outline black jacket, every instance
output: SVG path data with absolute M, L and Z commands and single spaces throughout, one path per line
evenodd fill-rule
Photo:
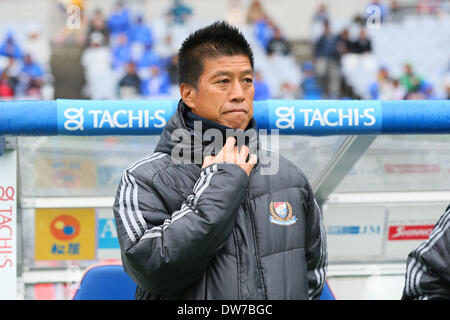
M 450 299 L 450 204 L 445 212 L 438 221 L 431 232 L 430 237 L 408 255 L 406 271 L 405 284 L 402 299 L 407 300 L 417 299 L 421 300 L 428 299 Z
M 321 214 L 308 181 L 299 169 L 283 157 L 259 150 L 258 163 L 249 176 L 237 165 L 224 163 L 212 165 L 203 169 L 200 164 L 181 164 L 171 158 L 171 153 L 177 142 L 170 140 L 174 130 L 181 128 L 190 130 L 186 124 L 184 103 L 180 103 L 178 110 L 167 123 L 155 152 L 128 167 L 123 174 L 113 207 L 121 250 L 124 269 L 138 285 L 135 299 L 296 299 L 319 298 L 325 281 L 327 261 L 325 234 Z M 276 175 L 263 175 L 264 168 L 275 162 L 280 166 Z

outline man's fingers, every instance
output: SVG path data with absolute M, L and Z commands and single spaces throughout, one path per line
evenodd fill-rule
M 249 159 L 250 160 L 246 163 L 253 165 L 256 165 L 257 161 L 257 155 L 255 154 L 250 154 Z
M 249 148 L 245 145 L 244 145 L 240 147 L 239 154 L 239 163 L 243 164 L 244 163 L 245 163 L 249 152 Z
M 234 137 L 228 137 L 224 146 L 225 151 L 226 153 L 230 153 L 234 151 L 234 146 L 235 148 L 236 141 Z
M 204 158 L 202 168 L 206 167 L 213 163 L 213 161 L 215 157 L 211 155 L 209 155 Z

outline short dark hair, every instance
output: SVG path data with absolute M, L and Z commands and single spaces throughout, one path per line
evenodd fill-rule
M 197 82 L 203 72 L 203 60 L 206 58 L 212 58 L 222 56 L 245 55 L 249 58 L 252 70 L 254 67 L 254 62 L 253 53 L 249 43 L 238 29 L 224 21 L 217 21 L 209 26 L 199 29 L 187 37 L 184 41 L 178 53 L 178 84 L 186 83 L 197 88 Z

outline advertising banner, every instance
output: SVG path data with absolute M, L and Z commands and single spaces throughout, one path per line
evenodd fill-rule
M 98 208 L 97 211 L 97 257 L 99 260 L 114 259 L 120 260 L 120 248 L 118 239 L 116 226 L 111 208 Z
M 17 270 L 17 248 L 16 244 L 17 202 L 16 175 L 17 171 L 17 151 L 7 151 L 0 156 L 0 300 L 9 300 L 16 299 L 16 290 L 17 286 L 16 282 Z
M 337 260 L 355 260 L 371 258 L 378 258 L 382 256 L 383 250 L 385 227 L 386 211 L 384 207 L 380 206 L 365 207 L 361 206 L 327 205 L 325 220 L 327 235 L 328 250 L 330 261 Z
M 35 214 L 35 260 L 95 260 L 95 209 L 87 208 L 78 208 L 76 209 L 36 209 Z

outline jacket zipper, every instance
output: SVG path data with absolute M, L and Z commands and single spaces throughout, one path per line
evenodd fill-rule
M 238 300 L 242 300 L 241 285 L 241 275 L 240 264 L 241 262 L 240 257 L 239 246 L 237 238 L 237 234 L 235 228 L 233 228 L 233 236 L 235 244 L 236 252 L 237 272 L 237 282 L 238 296 Z
M 248 192 L 246 191 L 244 195 L 244 202 L 245 208 L 248 213 L 250 217 L 252 232 L 252 237 L 253 239 L 256 258 L 257 269 L 262 283 L 264 296 L 264 299 L 268 299 L 267 298 L 266 288 L 262 271 L 262 268 L 259 255 L 259 251 L 257 243 L 256 234 L 256 230 L 254 218 L 253 214 L 251 210 L 250 201 L 249 202 Z M 256 166 L 252 169 L 251 176 L 254 171 L 256 171 Z

